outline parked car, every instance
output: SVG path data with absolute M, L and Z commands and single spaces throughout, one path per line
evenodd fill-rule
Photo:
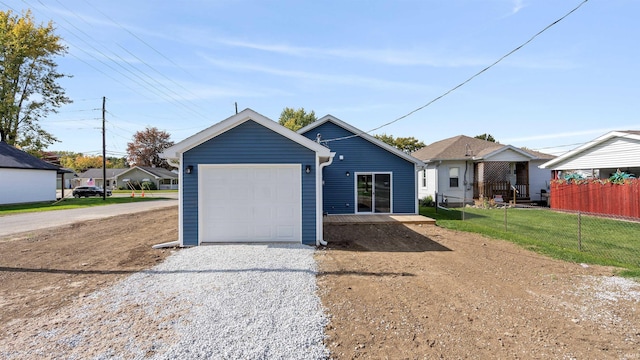
M 72 195 L 76 198 L 94 196 L 102 196 L 104 191 L 103 188 L 96 186 L 81 186 L 77 187 L 73 190 Z M 111 196 L 112 194 L 111 190 L 107 189 L 106 194 L 107 196 Z

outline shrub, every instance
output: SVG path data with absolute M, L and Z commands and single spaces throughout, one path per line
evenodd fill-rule
M 148 181 L 146 181 L 142 183 L 142 188 L 146 190 L 157 190 L 156 184 L 152 182 Z
M 431 195 L 425 197 L 420 200 L 420 206 L 425 207 L 433 207 L 435 204 Z

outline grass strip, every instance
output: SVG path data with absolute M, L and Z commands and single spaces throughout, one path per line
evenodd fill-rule
M 640 223 L 617 219 L 590 216 L 559 212 L 544 208 L 537 209 L 515 208 L 507 208 L 505 218 L 505 208 L 484 209 L 480 208 L 469 208 L 444 210 L 431 207 L 420 207 L 420 214 L 435 219 L 438 226 L 454 230 L 476 233 L 492 238 L 506 240 L 528 249 L 554 258 L 572 262 L 621 267 L 620 275 L 627 277 L 640 277 Z

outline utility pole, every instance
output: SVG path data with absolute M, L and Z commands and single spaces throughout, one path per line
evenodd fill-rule
M 103 97 L 102 106 L 102 145 L 103 165 L 102 163 L 103 171 L 103 200 L 107 201 L 106 200 L 106 186 L 107 188 L 106 181 L 107 181 L 106 176 L 106 144 L 105 137 L 106 139 L 105 128 L 105 118 L 106 108 L 105 110 L 106 97 Z

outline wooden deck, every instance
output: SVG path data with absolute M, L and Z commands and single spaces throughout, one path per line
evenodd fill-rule
M 436 220 L 420 215 L 403 215 L 399 214 L 389 215 L 367 214 L 365 215 L 328 215 L 323 217 L 323 223 L 330 225 L 364 224 L 402 223 L 403 224 L 424 224 L 435 225 Z

